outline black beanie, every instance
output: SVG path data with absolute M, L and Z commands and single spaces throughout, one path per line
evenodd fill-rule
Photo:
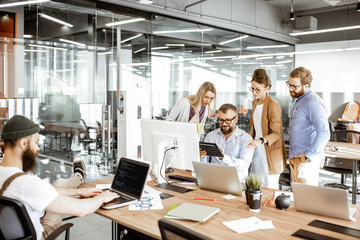
M 19 115 L 15 115 L 6 122 L 2 129 L 1 135 L 1 139 L 5 141 L 10 141 L 19 139 L 28 136 L 32 135 L 38 132 L 39 132 L 39 126 L 36 124 L 31 120 L 23 116 Z

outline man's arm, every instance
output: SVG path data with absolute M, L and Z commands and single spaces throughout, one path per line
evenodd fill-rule
M 246 136 L 242 138 L 241 142 L 239 144 L 239 155 L 237 156 L 232 156 L 225 154 L 222 160 L 225 164 L 231 166 L 235 166 L 237 169 L 240 179 L 245 179 L 248 174 L 248 170 L 250 165 L 252 161 L 254 150 L 247 147 L 247 142 L 251 141 L 252 139 L 250 135 L 246 134 Z
M 49 211 L 54 213 L 70 215 L 81 217 L 92 213 L 96 211 L 103 203 L 108 202 L 118 197 L 118 195 L 109 191 L 106 191 L 96 196 L 91 198 L 79 199 L 68 196 L 59 194 L 57 198 L 53 201 L 46 207 L 46 211 Z
M 210 158 L 211 157 L 206 155 L 206 151 L 204 150 L 200 150 L 200 161 L 203 162 L 208 163 Z M 213 132 L 211 132 L 207 134 L 204 140 L 204 142 L 210 142 L 210 137 L 212 133 Z
M 320 153 L 318 152 L 323 150 L 327 142 L 329 141 L 330 137 L 329 127 L 328 120 L 326 114 L 326 110 L 324 106 L 317 102 L 313 102 L 313 103 L 309 105 L 309 111 L 308 116 L 311 123 L 314 127 L 316 131 L 316 136 L 309 150 L 305 152 L 306 157 L 311 157 Z
M 90 197 L 98 195 L 103 192 L 102 191 L 101 189 L 93 188 L 76 188 L 78 189 L 70 188 L 65 188 L 56 186 L 52 186 L 60 193 L 58 194 L 72 197 L 76 196 L 85 197 Z

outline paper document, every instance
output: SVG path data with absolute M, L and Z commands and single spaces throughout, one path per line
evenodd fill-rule
M 151 186 L 145 185 L 143 192 L 143 194 L 161 194 L 162 192 L 150 187 Z
M 181 218 L 174 216 L 172 216 L 167 213 L 164 215 L 164 218 L 171 219 L 186 220 L 188 219 Z M 177 207 L 181 205 L 172 205 L 168 212 L 176 208 Z
M 166 213 L 170 216 L 173 216 L 178 218 L 196 221 L 203 222 L 207 220 L 221 210 L 219 208 L 211 207 L 206 206 L 197 204 L 189 203 L 184 203 L 179 206 L 171 210 Z
M 148 210 L 163 209 L 163 207 L 161 199 L 159 194 L 143 194 L 140 200 L 133 204 L 129 205 L 129 210 Z
M 231 194 L 227 194 L 229 195 L 221 196 L 226 199 L 228 199 L 226 200 L 234 199 L 237 197 Z
M 262 220 L 255 217 L 252 217 L 248 218 L 231 221 L 223 222 L 224 226 L 225 225 L 234 231 L 238 233 L 243 233 L 257 230 L 262 229 L 275 229 L 274 225 L 273 225 L 271 220 L 263 221 Z

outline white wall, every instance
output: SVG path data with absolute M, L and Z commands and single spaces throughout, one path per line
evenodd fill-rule
M 324 100 L 328 108 L 328 115 L 330 115 L 340 106 L 344 103 L 353 100 L 360 102 L 360 40 L 354 40 L 352 41 L 344 41 L 308 44 L 299 44 L 295 46 L 296 52 L 311 51 L 333 50 L 333 52 L 322 53 L 298 54 L 295 55 L 295 67 L 303 66 L 311 71 L 313 76 L 312 90 L 319 93 Z M 354 49 L 351 51 L 348 49 Z
M 310 51 L 333 50 L 335 52 L 322 53 L 316 53 L 296 55 L 295 58 L 295 67 L 303 66 L 311 70 L 314 80 L 312 87 L 315 91 L 324 92 L 360 92 L 360 40 L 355 40 L 353 41 L 343 41 L 322 43 L 306 44 L 301 44 L 295 45 L 295 52 Z M 357 48 L 357 50 L 349 51 L 343 50 L 352 48 Z M 335 51 L 336 49 L 345 51 Z

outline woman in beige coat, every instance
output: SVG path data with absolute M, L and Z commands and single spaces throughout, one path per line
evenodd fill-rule
M 271 87 L 271 81 L 264 69 L 258 69 L 254 71 L 252 79 L 250 91 L 253 93 L 255 99 L 252 103 L 252 115 L 250 119 L 250 135 L 255 139 L 248 143 L 248 148 L 255 148 L 253 160 L 249 171 L 252 172 L 259 176 L 263 179 L 263 187 L 278 188 L 278 182 L 280 173 L 284 170 L 286 164 L 286 160 L 284 138 L 282 124 L 282 116 L 280 104 L 276 101 L 267 93 Z

